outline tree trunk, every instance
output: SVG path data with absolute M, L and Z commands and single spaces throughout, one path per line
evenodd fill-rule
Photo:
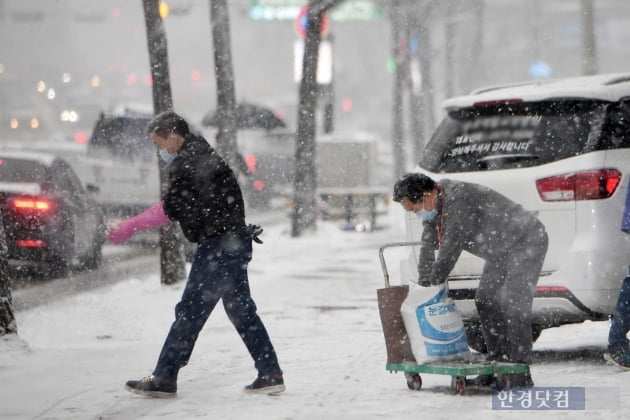
M 6 257 L 7 253 L 7 249 L 5 233 L 3 228 L 4 224 L 0 212 L 0 336 L 14 333 L 17 334 L 17 324 L 14 316 L 12 304 L 11 288 L 8 262 Z
M 218 133 L 216 140 L 217 150 L 233 170 L 237 171 L 239 167 L 237 152 L 237 136 L 236 105 L 233 66 L 231 50 L 230 25 L 228 6 L 226 0 L 210 0 L 210 16 L 213 39 L 217 93 Z
M 406 27 L 407 37 L 409 44 L 407 56 L 407 63 L 408 67 L 407 74 L 407 86 L 409 110 L 410 134 L 410 144 L 412 155 L 411 163 L 414 168 L 420 157 L 424 143 L 424 138 L 423 131 L 424 125 L 422 109 L 422 100 L 421 93 L 423 88 L 422 83 L 422 74 L 424 70 L 421 65 L 420 53 L 425 41 L 421 35 L 421 26 L 420 22 L 422 17 L 419 6 L 415 8 L 408 4 L 408 21 Z
M 320 39 L 320 29 L 323 13 L 317 13 L 312 5 L 317 2 L 310 0 L 309 5 L 302 71 L 302 79 L 300 84 L 296 146 L 296 161 L 291 233 L 293 237 L 299 236 L 307 229 L 315 229 L 316 207 L 316 187 L 317 189 L 315 158 L 315 134 L 316 128 L 315 113 L 317 98 L 317 85 L 316 76 L 318 61 L 318 54 Z
M 455 58 L 454 50 L 456 47 L 455 29 L 456 25 L 456 5 L 452 2 L 444 3 L 444 17 L 445 21 L 444 28 L 444 40 L 445 48 L 444 91 L 445 97 L 449 98 L 452 97 L 455 90 L 456 75 L 456 69 L 454 68 Z
M 403 12 L 400 0 L 394 0 L 392 5 L 390 17 L 392 29 L 392 56 L 395 63 L 392 112 L 392 139 L 393 155 L 394 179 L 400 178 L 405 171 L 404 134 L 403 105 L 403 86 L 405 71 L 404 66 L 406 61 L 404 53 L 405 45 L 404 32 L 401 30 L 404 24 L 402 14 Z
M 167 41 L 162 19 L 159 15 L 159 0 L 143 0 L 151 72 L 153 83 L 153 106 L 155 115 L 168 110 L 172 110 L 173 106 L 169 74 L 167 47 Z M 161 284 L 173 284 L 186 278 L 185 261 L 181 231 L 176 223 L 172 222 L 160 228 L 160 256 Z M 158 158 L 161 197 L 168 191 L 168 171 L 166 165 Z
M 436 6 L 429 0 L 412 3 L 409 7 L 408 15 L 412 16 L 409 22 L 410 37 L 417 38 L 417 51 L 412 51 L 411 62 L 419 67 L 420 72 L 419 91 L 411 90 L 409 102 L 411 114 L 411 129 L 414 165 L 421 159 L 423 150 L 427 143 L 435 126 L 433 106 L 431 70 L 432 64 L 430 31 L 428 27 L 433 17 L 432 10 Z
M 343 0 L 309 0 L 302 72 L 302 79 L 300 84 L 298 114 L 298 121 L 296 137 L 296 161 L 294 185 L 293 206 L 291 217 L 292 226 L 291 235 L 295 237 L 300 236 L 307 229 L 315 230 L 316 226 L 316 198 L 317 188 L 315 158 L 316 154 L 315 140 L 316 126 L 315 110 L 317 101 L 318 87 L 316 78 L 318 62 L 319 46 L 321 40 L 320 27 L 325 12 L 341 2 Z
M 593 75 L 597 73 L 597 46 L 595 33 L 593 0 L 581 0 L 582 32 L 583 43 L 582 50 L 582 75 Z

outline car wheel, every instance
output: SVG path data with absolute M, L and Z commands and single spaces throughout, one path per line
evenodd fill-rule
M 55 277 L 63 277 L 69 274 L 76 256 L 74 245 L 74 227 L 70 224 L 66 224 L 55 240 L 55 243 L 51 250 L 51 254 L 47 260 L 48 270 L 48 274 Z
M 93 245 L 92 249 L 89 255 L 84 258 L 82 266 L 87 270 L 93 270 L 97 269 L 101 265 L 102 259 L 102 249 L 103 245 L 101 241 L 96 241 Z
M 66 256 L 58 255 L 48 260 L 48 274 L 54 277 L 65 277 L 70 273 L 70 269 L 72 265 L 72 257 Z

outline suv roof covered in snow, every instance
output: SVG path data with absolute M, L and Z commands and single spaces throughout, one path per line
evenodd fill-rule
M 518 83 L 491 86 L 476 90 L 467 95 L 451 98 L 444 101 L 444 107 L 448 112 L 452 109 L 492 103 L 513 103 L 523 101 L 541 101 L 560 98 L 591 99 L 606 101 L 618 101 L 623 98 L 630 96 L 630 72 L 604 75 L 588 76 L 560 79 L 542 79 Z

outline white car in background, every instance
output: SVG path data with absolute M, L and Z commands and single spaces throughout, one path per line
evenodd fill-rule
M 465 96 L 448 99 L 444 104 L 447 115 L 436 130 L 424 151 L 416 170 L 437 180 L 448 178 L 485 185 L 507 196 L 535 213 L 544 224 L 549 234 L 549 246 L 538 284 L 533 306 L 533 331 L 535 340 L 543 329 L 588 320 L 604 320 L 613 312 L 622 280 L 627 275 L 630 262 L 630 236 L 619 230 L 630 176 L 630 73 L 547 80 L 539 80 L 480 89 Z M 481 351 L 485 348 L 474 303 L 474 296 L 484 261 L 464 251 L 449 277 L 450 294 L 465 317 L 470 347 Z M 417 247 L 402 264 L 403 278 L 416 282 L 417 278 Z M 408 240 L 420 240 L 422 226 L 418 217 L 408 215 L 406 221 Z

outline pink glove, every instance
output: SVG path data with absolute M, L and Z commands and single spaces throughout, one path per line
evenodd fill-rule
M 169 219 L 164 212 L 163 207 L 163 201 L 160 201 L 143 212 L 135 216 L 123 221 L 116 226 L 108 231 L 108 239 L 113 243 L 118 244 L 126 240 L 138 231 L 145 230 L 162 226 L 168 223 Z

